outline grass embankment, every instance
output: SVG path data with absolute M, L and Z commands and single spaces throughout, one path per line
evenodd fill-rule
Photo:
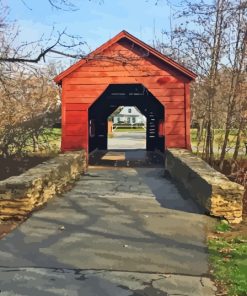
M 1 170 L 0 171 L 0 180 L 3 180 L 7 178 L 12 176 L 16 176 L 21 174 L 27 170 L 55 156 L 60 152 L 61 133 L 61 129 L 57 128 L 47 129 L 39 139 L 39 145 L 35 148 L 38 148 L 34 152 L 31 140 L 30 141 L 30 146 L 24 147 L 22 155 L 16 154 L 11 155 L 8 157 L 4 157 L 0 155 Z
M 213 278 L 214 277 L 218 290 L 218 295 L 239 296 L 247 296 L 247 231 L 246 233 L 247 225 L 247 221 L 243 222 L 239 225 L 235 226 L 230 226 L 227 222 L 223 221 L 216 226 L 214 233 L 209 236 L 208 243 L 210 258 L 210 267 Z
M 222 143 L 223 145 L 224 134 L 224 130 L 220 129 L 215 129 L 214 132 L 214 137 L 215 157 L 219 156 L 221 151 Z M 226 158 L 232 158 L 232 154 L 233 155 L 236 142 L 237 134 L 237 130 L 232 129 L 230 133 L 229 138 L 227 149 Z M 194 149 L 193 149 L 195 152 L 198 143 L 197 140 L 197 130 L 195 129 L 191 129 L 191 144 Z M 245 141 L 247 141 L 247 139 L 246 135 L 242 136 L 239 151 L 242 157 L 244 157 L 245 153 Z M 202 141 L 199 146 L 199 151 L 203 150 L 204 141 L 202 139 Z M 203 139 L 205 138 L 205 129 L 204 131 L 204 135 Z

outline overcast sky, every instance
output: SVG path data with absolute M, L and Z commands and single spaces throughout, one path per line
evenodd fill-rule
M 49 36 L 53 26 L 60 30 L 67 28 L 67 33 L 81 36 L 87 43 L 89 47 L 87 51 L 94 49 L 124 29 L 147 43 L 152 44 L 155 29 L 157 37 L 162 38 L 160 33 L 163 28 L 168 29 L 170 25 L 170 19 L 169 17 L 171 9 L 165 0 L 160 0 L 159 4 L 155 6 L 155 0 L 104 0 L 103 4 L 98 4 L 98 0 L 72 0 L 78 7 L 78 11 L 68 11 L 56 10 L 50 6 L 48 0 L 37 1 L 31 0 L 8 0 L 7 2 L 10 8 L 10 13 L 8 18 L 11 20 L 16 20 L 21 32 L 19 38 L 20 41 L 34 41 L 40 38 L 42 34 Z

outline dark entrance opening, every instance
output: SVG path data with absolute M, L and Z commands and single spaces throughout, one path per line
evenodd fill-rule
M 164 153 L 164 137 L 160 127 L 163 126 L 164 118 L 164 106 L 141 84 L 111 84 L 90 108 L 89 111 L 89 152 L 90 152 L 96 149 L 103 150 L 107 150 L 107 117 L 111 114 L 120 106 L 136 106 L 147 119 L 146 136 L 146 151 L 153 151 L 158 150 Z

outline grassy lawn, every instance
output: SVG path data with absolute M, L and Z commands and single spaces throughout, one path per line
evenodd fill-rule
M 59 128 L 49 128 L 51 129 L 46 129 L 42 136 L 40 138 L 40 150 L 38 153 L 44 154 L 49 153 L 47 154 L 51 153 L 56 154 L 60 152 L 61 142 L 61 129 Z
M 61 133 L 61 129 L 57 128 L 52 128 L 54 129 L 49 129 L 45 132 L 44 141 L 49 141 L 50 145 L 55 145 L 59 147 L 60 147 Z M 215 139 L 214 143 L 217 151 L 221 144 L 222 143 L 223 137 L 223 130 L 215 130 Z M 118 128 L 113 132 L 141 132 L 145 133 L 147 131 L 142 128 Z M 229 148 L 231 147 L 233 148 L 235 143 L 236 137 L 236 132 L 237 131 L 233 130 L 230 135 Z M 192 146 L 196 147 L 197 145 L 196 133 L 196 129 L 191 129 L 191 140 Z M 245 151 L 244 143 L 242 141 L 240 150 Z M 201 142 L 200 147 L 202 150 L 203 144 Z M 229 153 L 229 157 L 231 154 L 233 153 Z
M 208 243 L 210 258 L 210 267 L 211 271 L 219 290 L 219 295 L 240 296 L 247 296 L 247 232 L 246 234 L 247 225 L 235 226 L 230 226 L 223 221 L 219 223 L 216 227 L 214 234 L 209 236 Z M 237 227 L 241 227 L 240 231 Z
M 223 143 L 224 131 L 220 129 L 215 129 L 214 132 L 214 146 L 215 158 L 217 158 L 220 156 L 222 144 Z M 226 159 L 231 158 L 232 158 L 234 151 L 236 139 L 236 135 L 237 131 L 236 130 L 232 130 L 229 137 L 228 147 L 227 148 Z M 197 129 L 191 129 L 191 142 L 193 151 L 196 152 L 197 143 L 197 139 L 196 137 L 197 133 Z M 241 156 L 241 158 L 246 158 L 245 153 L 245 146 L 243 142 L 247 140 L 246 136 L 245 139 L 243 136 L 239 151 L 239 156 Z M 202 141 L 199 146 L 199 152 L 202 152 L 204 143 Z
M 50 152 L 48 151 L 58 152 L 60 151 L 61 139 L 61 129 L 57 128 L 53 128 L 51 129 L 47 129 L 45 133 L 41 142 L 45 145 L 42 146 L 46 147 L 48 147 L 44 149 L 44 152 Z M 220 154 L 220 144 L 222 143 L 223 131 L 221 130 L 215 130 L 215 145 L 216 149 L 215 154 L 216 159 Z M 123 132 L 129 132 L 133 133 L 138 132 L 146 133 L 146 131 L 142 128 L 118 128 L 118 129 L 114 131 L 112 135 L 108 134 L 109 139 L 110 138 L 114 137 L 114 133 Z M 235 141 L 236 139 L 236 131 L 233 130 L 230 136 L 229 147 L 227 148 L 232 148 L 226 155 L 226 159 L 231 158 L 233 154 Z M 191 129 L 191 137 L 192 147 L 194 147 L 194 151 L 195 153 L 195 148 L 197 145 L 196 134 L 196 129 Z M 245 156 L 245 147 L 243 141 L 241 144 L 239 157 L 243 158 L 247 158 L 247 156 Z M 202 151 L 203 147 L 203 143 L 201 143 L 199 147 L 201 149 L 198 151 Z
M 141 132 L 145 133 L 146 131 L 145 129 L 141 128 L 118 128 L 112 132 Z

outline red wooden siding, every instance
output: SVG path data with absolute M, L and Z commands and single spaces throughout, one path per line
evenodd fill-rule
M 63 106 L 62 119 L 62 150 L 69 150 L 83 148 L 88 149 L 88 109 L 100 96 L 110 84 L 143 84 L 164 106 L 164 131 L 167 147 L 175 147 L 190 148 L 190 140 L 189 136 L 190 118 L 189 83 L 191 79 L 170 65 L 168 65 L 152 55 L 148 55 L 146 51 L 139 46 L 133 46 L 129 39 L 123 38 L 107 47 L 92 59 L 85 62 L 79 67 L 75 69 L 62 78 L 62 102 Z

